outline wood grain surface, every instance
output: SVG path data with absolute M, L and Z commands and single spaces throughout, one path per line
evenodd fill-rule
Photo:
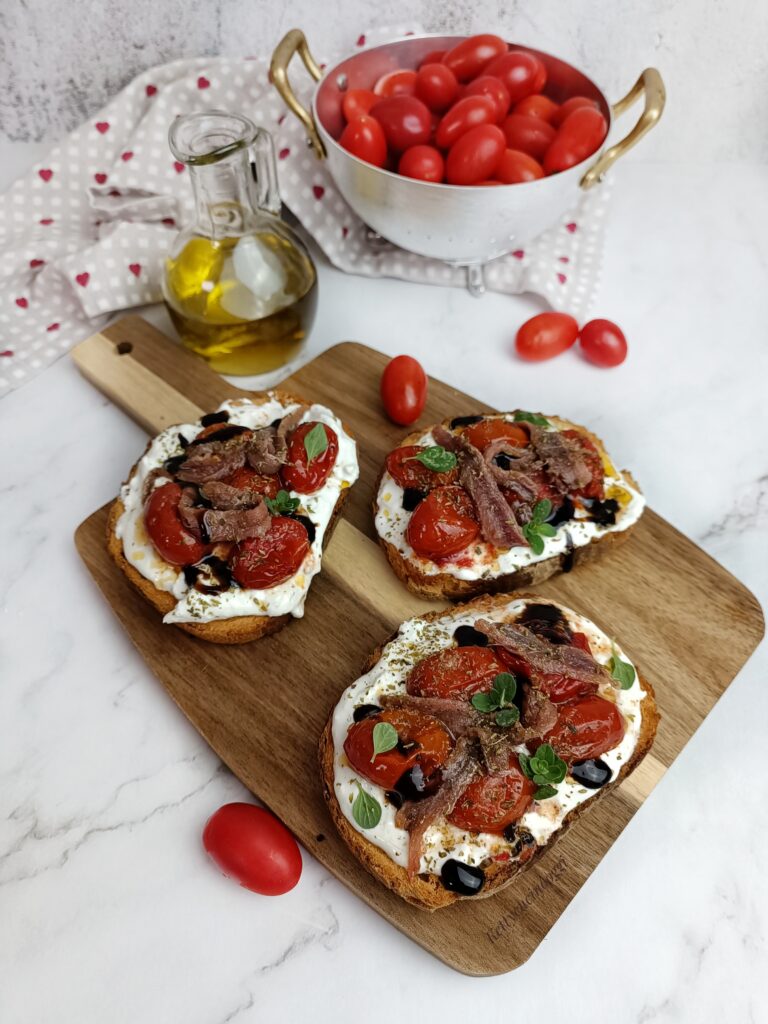
M 432 915 L 412 908 L 374 880 L 349 853 L 332 826 L 322 798 L 316 763 L 316 745 L 329 711 L 368 655 L 404 618 L 441 606 L 410 595 L 396 580 L 376 543 L 370 509 L 373 485 L 382 460 L 405 432 L 383 417 L 377 385 L 387 357 L 361 345 L 347 342 L 327 351 L 282 383 L 282 387 L 330 406 L 348 424 L 358 439 L 361 474 L 326 552 L 323 573 L 312 584 L 304 616 L 276 635 L 244 646 L 221 648 L 195 639 L 163 623 L 116 569 L 105 548 L 106 505 L 78 528 L 75 541 L 84 562 L 140 653 L 179 707 L 231 770 L 291 828 L 308 850 L 385 919 L 450 966 L 469 975 L 494 975 L 516 968 L 530 956 L 755 648 L 763 633 L 763 614 L 754 596 L 716 562 L 649 509 L 630 540 L 611 557 L 546 582 L 537 590 L 579 610 L 617 639 L 654 685 L 662 719 L 652 753 L 623 785 L 602 800 L 535 865 L 507 890 L 487 900 L 462 902 Z M 151 433 L 196 416 L 241 393 L 140 318 L 128 317 L 78 346 L 72 356 L 83 374 Z M 481 403 L 433 379 L 422 423 L 489 410 Z

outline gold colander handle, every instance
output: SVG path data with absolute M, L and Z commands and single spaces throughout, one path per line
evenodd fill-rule
M 290 29 L 276 47 L 271 58 L 270 74 L 273 84 L 288 107 L 303 124 L 307 133 L 308 139 L 319 160 L 326 156 L 325 148 L 318 132 L 312 113 L 303 106 L 296 96 L 288 78 L 288 65 L 297 52 L 310 75 L 316 82 L 321 78 L 322 72 L 312 56 L 303 32 L 298 29 Z

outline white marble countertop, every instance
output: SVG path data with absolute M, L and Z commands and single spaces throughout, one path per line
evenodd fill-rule
M 391 928 L 306 855 L 299 887 L 281 899 L 258 898 L 220 876 L 206 860 L 199 840 L 204 821 L 221 803 L 248 796 L 179 713 L 126 638 L 77 556 L 71 538 L 77 523 L 113 495 L 144 441 L 143 433 L 63 360 L 1 403 L 4 546 L 0 586 L 0 1022 L 216 1024 L 280 1020 L 354 1021 L 462 1019 L 580 1021 L 766 1021 L 761 974 L 766 962 L 768 821 L 764 761 L 768 658 L 764 647 L 755 655 L 528 963 L 510 975 L 477 981 L 454 973 Z M 615 184 L 601 297 L 593 313 L 618 319 L 630 339 L 631 357 L 621 369 L 604 372 L 586 365 L 573 352 L 550 364 L 524 365 L 510 353 L 515 330 L 536 309 L 531 299 L 489 295 L 478 301 L 460 291 L 348 278 L 322 264 L 320 309 L 308 356 L 342 339 L 357 339 L 392 354 L 409 350 L 435 375 L 495 405 L 552 409 L 594 426 L 623 465 L 632 466 L 655 507 L 739 577 L 766 603 L 768 599 L 768 290 L 768 182 L 763 166 L 628 163 Z M 5 181 L 34 158 L 41 147 L 4 145 L 0 157 Z

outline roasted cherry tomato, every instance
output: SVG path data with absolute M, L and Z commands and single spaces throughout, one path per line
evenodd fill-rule
M 572 703 L 562 705 L 559 709 L 557 723 L 544 737 L 544 741 L 550 743 L 560 757 L 570 763 L 595 758 L 618 745 L 625 734 L 625 721 L 615 704 L 597 695 L 582 698 Z
M 198 561 L 210 552 L 210 547 L 197 540 L 184 526 L 178 514 L 178 507 L 182 492 L 181 486 L 173 481 L 152 489 L 144 508 L 144 518 L 146 530 L 157 552 L 165 561 L 178 566 L 190 565 Z
M 441 152 L 434 147 L 427 145 L 417 145 L 409 148 L 402 154 L 398 166 L 398 174 L 423 181 L 439 182 L 443 181 L 445 163 Z
M 501 774 L 486 774 L 470 783 L 460 796 L 453 810 L 448 816 L 448 821 L 460 829 L 479 832 L 501 833 L 524 814 L 532 804 L 536 785 L 522 773 L 517 754 L 511 754 L 508 770 Z
M 483 75 L 471 81 L 465 88 L 463 96 L 486 95 L 496 104 L 496 122 L 501 123 L 507 114 L 510 104 L 509 92 L 503 82 L 497 77 L 489 75 Z
M 442 59 L 444 64 L 451 69 L 460 82 L 466 82 L 476 77 L 495 58 L 507 52 L 507 43 L 498 36 L 490 34 L 481 34 L 469 38 L 461 42 L 445 53 Z
M 591 439 L 582 431 L 574 429 L 562 430 L 563 436 L 578 445 L 591 474 L 591 481 L 581 489 L 573 491 L 574 496 L 602 500 L 604 496 L 604 469 L 601 456 Z
M 421 62 L 420 67 L 428 64 L 441 63 L 447 51 L 445 50 L 434 50 L 428 52 Z
M 379 121 L 389 146 L 395 151 L 400 152 L 414 145 L 426 144 L 429 140 L 432 130 L 430 111 L 422 101 L 411 95 L 396 95 L 391 97 L 382 99 L 372 108 L 371 115 Z
M 388 454 L 386 460 L 386 468 L 397 484 L 403 488 L 409 488 L 427 492 L 437 487 L 446 486 L 455 482 L 458 476 L 458 469 L 454 468 L 446 472 L 440 473 L 430 469 L 414 456 L 425 450 L 425 446 L 408 445 L 397 448 Z
M 580 333 L 580 345 L 585 358 L 596 365 L 602 367 L 613 367 L 619 365 L 625 360 L 627 353 L 627 343 L 624 334 L 616 324 L 606 319 L 595 319 L 585 324 Z
M 524 426 L 501 419 L 489 418 L 468 426 L 463 432 L 468 441 L 482 452 L 492 441 L 501 440 L 509 441 L 514 447 L 524 447 L 528 445 L 530 440 L 529 435 Z
M 449 151 L 446 163 L 445 174 L 447 182 L 454 185 L 472 185 L 489 178 L 493 177 L 505 150 L 505 135 L 498 126 L 491 124 L 484 124 L 471 129 L 459 138 Z
M 439 63 L 421 65 L 417 73 L 415 89 L 415 94 L 431 111 L 440 113 L 447 109 L 456 100 L 459 90 L 459 85 L 453 72 L 443 64 Z
M 540 94 L 534 94 L 519 101 L 514 107 L 513 112 L 518 114 L 537 117 L 547 122 L 552 123 L 560 110 L 560 105 L 555 102 L 548 97 Z
M 340 145 L 352 154 L 360 159 L 381 168 L 387 160 L 387 139 L 380 123 L 373 117 L 369 115 L 359 115 L 349 122 L 344 129 L 339 139 Z
M 224 805 L 215 812 L 208 821 L 203 832 L 203 843 L 205 850 L 224 875 L 234 879 L 243 887 L 262 895 L 275 896 L 288 892 L 298 883 L 302 870 L 301 854 L 296 840 L 281 822 L 267 810 L 250 804 L 237 802 Z
M 521 50 L 512 50 L 496 58 L 484 69 L 486 74 L 498 77 L 503 81 L 510 95 L 510 100 L 513 104 L 530 95 L 541 92 L 546 81 L 546 70 L 542 62 L 532 54 Z
M 384 75 L 375 83 L 373 91 L 379 97 L 391 97 L 399 95 L 414 95 L 416 80 L 416 71 L 408 69 L 397 69 Z
M 392 421 L 401 425 L 410 425 L 421 415 L 425 405 L 427 396 L 427 377 L 420 363 L 412 357 L 404 355 L 393 358 L 386 366 L 382 375 L 380 386 L 381 397 L 386 413 Z
M 539 672 L 531 673 L 530 669 L 525 660 L 501 648 L 499 654 L 500 658 L 505 665 L 505 670 L 525 676 L 529 676 L 535 684 L 553 703 L 558 704 L 595 694 L 597 690 L 597 683 L 584 681 L 560 674 L 546 674 Z
M 369 716 L 351 726 L 344 743 L 344 751 L 353 769 L 367 779 L 387 789 L 393 789 L 403 774 L 419 764 L 427 785 L 447 759 L 454 745 L 447 729 L 436 719 L 419 711 L 392 708 Z M 374 755 L 373 736 L 374 727 L 380 723 L 390 723 L 398 733 L 398 745 L 390 750 Z
M 406 684 L 408 693 L 416 696 L 464 700 L 468 702 L 475 693 L 490 690 L 497 675 L 507 671 L 505 664 L 491 647 L 467 646 L 447 648 L 436 652 L 417 663 L 409 673 Z
M 296 574 L 310 548 L 307 531 L 302 523 L 292 518 L 279 516 L 272 519 L 269 531 L 262 537 L 248 539 L 238 542 L 229 564 L 234 577 L 241 586 L 248 589 L 262 590 L 277 586 Z
M 582 107 L 590 107 L 599 111 L 599 107 L 596 101 L 582 96 L 573 96 L 562 103 L 559 108 L 553 115 L 550 122 L 558 128 L 563 122 L 573 111 Z
M 533 181 L 544 177 L 544 172 L 540 163 L 527 153 L 520 150 L 508 148 L 503 153 L 495 172 L 496 178 L 504 184 L 512 184 Z
M 440 122 L 435 133 L 435 144 L 441 148 L 448 149 L 464 134 L 477 126 L 485 124 L 494 124 L 496 120 L 496 105 L 490 97 L 483 95 L 479 96 L 470 96 L 459 100 L 449 109 Z
M 302 423 L 292 432 L 288 445 L 287 464 L 282 468 L 281 475 L 286 485 L 299 494 L 312 494 L 324 485 L 334 466 L 338 452 L 338 438 L 336 432 L 326 424 L 322 424 L 326 437 L 327 444 L 324 450 L 310 458 L 305 447 L 305 438 L 318 424 L 318 420 Z
M 379 98 L 373 91 L 365 89 L 351 89 L 344 93 L 342 101 L 342 110 L 345 118 L 348 122 L 362 115 L 367 115 Z
M 507 144 L 510 149 L 522 151 L 540 161 L 556 136 L 556 130 L 550 124 L 538 117 L 514 113 L 505 119 L 502 127 L 507 140 Z
M 447 486 L 435 489 L 417 506 L 408 524 L 406 535 L 408 542 L 418 555 L 431 559 L 445 558 L 462 550 L 475 540 L 480 533 L 473 504 L 467 492 L 459 486 Z
M 582 106 L 573 111 L 561 124 L 544 157 L 544 169 L 548 175 L 566 170 L 578 164 L 594 153 L 604 141 L 607 131 L 607 122 L 600 111 L 588 106 Z
M 282 485 L 278 474 L 260 474 L 250 467 L 246 466 L 237 470 L 224 481 L 228 485 L 245 490 L 251 490 L 271 498 L 276 496 Z
M 578 323 L 572 316 L 559 312 L 546 312 L 537 315 L 525 322 L 518 330 L 515 343 L 517 354 L 528 361 L 541 361 L 559 355 L 574 344 L 579 332 Z

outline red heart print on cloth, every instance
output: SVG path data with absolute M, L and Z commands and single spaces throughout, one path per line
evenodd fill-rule
M 46 330 L 49 332 L 53 332 L 59 330 L 61 324 L 57 322 L 53 322 L 47 326 Z
M 121 159 L 124 163 L 130 161 L 133 157 L 133 152 L 129 150 L 122 153 L 121 155 Z
M 78 285 L 85 288 L 88 284 L 90 279 L 90 275 L 87 271 L 76 275 L 75 279 Z
M 42 169 L 38 172 L 40 178 L 45 182 L 49 182 L 53 176 L 53 170 L 46 168 Z
M 28 308 L 28 301 L 25 297 L 20 297 L 15 299 L 15 303 L 19 308 L 26 309 Z
M 152 84 L 147 84 L 145 88 L 145 92 L 146 96 L 151 98 L 153 96 L 157 93 L 157 87 Z
M 108 177 L 107 173 L 99 172 L 94 174 L 95 181 L 99 184 L 103 184 L 107 181 Z
M 109 130 L 110 126 L 109 122 L 104 121 L 100 121 L 95 124 L 95 129 L 101 134 L 105 134 Z
M 128 268 L 133 275 L 138 278 L 140 276 L 142 268 L 139 263 L 131 263 Z
M 185 168 L 184 164 L 176 160 L 173 164 L 175 171 L 179 174 L 183 172 Z
M 312 190 L 314 196 L 316 200 L 321 200 L 325 194 L 325 188 L 320 185 L 313 185 Z
M 40 267 L 44 265 L 45 261 L 41 259 L 31 259 L 29 263 L 31 269 L 35 269 Z
M 197 89 L 204 90 L 209 88 L 211 83 L 205 76 L 200 76 L 197 80 Z
M 577 230 L 578 226 L 576 222 L 570 222 L 566 224 L 566 229 L 569 233 L 574 234 Z

